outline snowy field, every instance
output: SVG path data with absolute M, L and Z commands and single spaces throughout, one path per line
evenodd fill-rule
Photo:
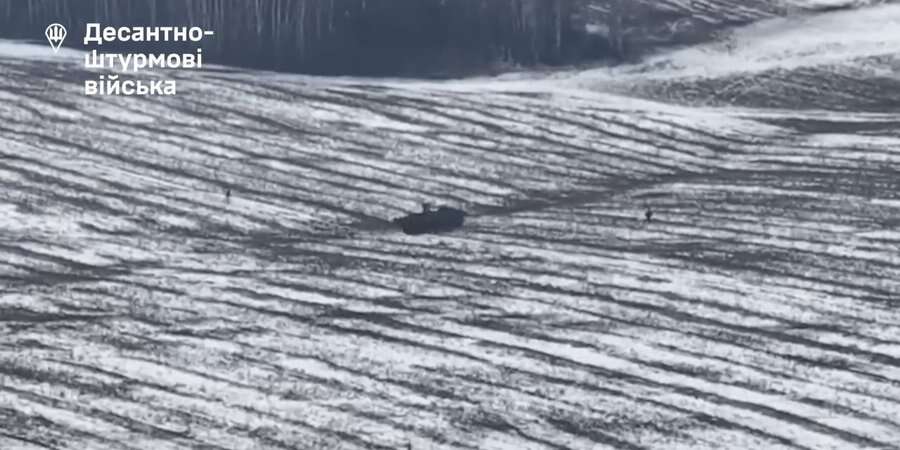
M 0 449 L 321 449 L 749 449 L 899 449 L 900 433 L 900 4 L 801 18 L 777 19 L 738 30 L 733 47 L 711 44 L 667 53 L 635 66 L 525 79 L 430 82 L 323 79 L 219 69 L 158 74 L 179 82 L 177 97 L 84 97 L 85 72 L 78 55 L 5 42 L 0 50 Z M 464 207 L 473 214 L 463 231 L 415 238 L 397 233 L 385 222 L 425 202 Z M 656 211 L 652 222 L 641 221 L 647 207 Z

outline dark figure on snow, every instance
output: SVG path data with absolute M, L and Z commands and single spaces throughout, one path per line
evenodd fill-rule
M 653 212 L 652 210 L 648 208 L 645 213 L 645 220 L 646 222 L 650 222 L 652 219 Z
M 430 203 L 422 203 L 422 213 L 426 213 L 430 211 L 431 210 L 431 206 Z
M 226 195 L 225 193 L 226 201 L 230 201 L 231 191 L 230 189 L 226 189 Z

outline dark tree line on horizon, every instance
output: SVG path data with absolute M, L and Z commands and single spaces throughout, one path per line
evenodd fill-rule
M 581 0 L 193 0 L 0 0 L 0 37 L 42 39 L 45 26 L 53 22 L 63 23 L 69 31 L 66 46 L 81 46 L 87 22 L 97 22 L 104 26 L 199 26 L 216 32 L 216 36 L 203 41 L 205 62 L 319 74 L 392 75 L 425 75 L 442 73 L 482 71 L 500 65 L 554 65 L 607 56 L 610 47 L 605 40 L 587 34 L 574 24 L 573 18 Z M 166 52 L 194 49 L 197 45 L 171 43 L 104 45 L 103 51 Z

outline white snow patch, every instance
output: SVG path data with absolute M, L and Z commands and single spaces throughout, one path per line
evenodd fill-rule
M 0 40 L 0 58 L 25 59 L 30 60 L 71 61 L 79 61 L 84 57 L 84 52 L 67 48 L 61 48 L 55 53 L 48 43 L 45 45 L 7 40 Z
M 891 4 L 864 9 L 843 11 L 807 17 L 777 18 L 756 23 L 736 30 L 733 36 L 735 46 L 732 51 L 724 50 L 719 42 L 687 48 L 651 58 L 642 64 L 585 71 L 573 77 L 576 85 L 592 87 L 590 83 L 599 81 L 614 82 L 621 81 L 623 77 L 638 78 L 713 77 L 741 73 L 847 63 L 858 58 L 900 53 L 900 4 Z

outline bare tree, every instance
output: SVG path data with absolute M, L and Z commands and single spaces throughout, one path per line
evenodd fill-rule
M 384 51 L 394 51 L 398 60 L 403 60 L 407 51 L 385 40 L 398 33 L 410 33 L 400 40 L 412 47 L 419 44 L 422 57 L 444 52 L 459 52 L 458 57 L 471 57 L 492 54 L 496 57 L 507 56 L 515 63 L 536 63 L 557 60 L 563 53 L 572 23 L 574 0 L 482 0 L 460 1 L 434 0 L 395 0 L 374 2 L 367 0 L 250 0 L 239 2 L 220 0 L 149 0 L 141 2 L 124 2 L 120 0 L 79 0 L 77 9 L 69 4 L 74 2 L 39 0 L 0 0 L 0 38 L 43 38 L 40 34 L 48 22 L 60 22 L 71 30 L 84 30 L 87 22 L 99 22 L 105 26 L 186 26 L 199 26 L 216 31 L 215 39 L 203 40 L 205 60 L 239 64 L 245 61 L 298 70 L 316 69 L 323 65 L 341 63 L 346 67 L 354 66 L 358 56 L 379 42 Z M 421 24 L 419 14 L 423 14 L 436 26 L 405 29 L 396 27 L 397 23 Z M 369 58 L 370 64 L 379 64 L 378 58 Z M 79 45 L 76 38 L 66 44 Z
M 617 58 L 622 59 L 626 58 L 624 42 L 624 32 L 625 0 L 610 0 L 608 20 L 608 37 L 611 49 L 613 53 Z

